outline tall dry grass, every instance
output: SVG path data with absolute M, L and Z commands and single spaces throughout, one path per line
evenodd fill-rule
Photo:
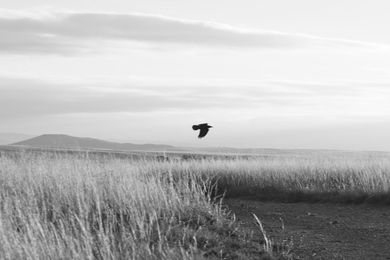
M 300 201 L 368 202 L 390 204 L 390 155 L 382 153 L 300 153 L 251 157 L 220 157 L 167 161 L 119 158 L 107 156 L 91 156 L 81 153 L 67 154 L 27 152 L 23 153 L 0 153 L 0 259 L 184 259 L 221 258 L 249 259 L 255 255 L 254 259 L 267 255 L 262 247 L 247 243 L 245 235 L 241 236 L 239 227 L 213 196 L 223 194 L 227 197 L 247 197 L 265 200 Z
M 12 157 L 2 154 L 0 158 L 0 259 L 190 259 L 199 258 L 208 247 L 204 242 L 234 232 L 233 222 L 222 209 L 220 205 L 213 203 L 210 197 L 205 195 L 207 188 L 207 182 L 201 180 L 191 171 L 186 171 L 173 181 L 170 168 L 175 165 L 163 165 L 155 161 L 132 161 L 116 159 L 86 158 L 69 155 L 39 155 L 26 153 L 20 156 Z
M 191 171 L 200 176 L 204 176 L 218 183 L 218 193 L 223 194 L 227 197 L 245 197 L 264 200 L 274 200 L 290 202 L 309 201 L 314 202 L 318 201 L 327 202 L 358 203 L 366 202 L 373 203 L 390 204 L 390 154 L 386 153 L 364 152 L 304 152 L 281 155 L 263 156 L 243 158 L 238 157 L 233 160 L 215 159 L 211 160 L 193 161 L 181 165 L 178 169 L 173 171 L 178 175 L 182 172 Z

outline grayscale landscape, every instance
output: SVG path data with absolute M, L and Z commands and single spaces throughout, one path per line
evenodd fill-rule
M 104 0 L 31 1 L 14 0 L 0 3 L 0 260 L 81 259 L 187 260 L 312 259 L 390 259 L 390 37 L 387 31 L 390 3 L 383 0 L 297 1 L 221 0 L 208 1 Z

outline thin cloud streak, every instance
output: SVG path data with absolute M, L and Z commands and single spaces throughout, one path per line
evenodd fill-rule
M 72 84 L 63 84 L 30 79 L 0 78 L 1 85 L 0 90 L 2 94 L 0 97 L 0 101 L 2 108 L 0 111 L 0 118 L 7 118 L 76 113 L 113 113 L 126 112 L 139 113 L 159 111 L 167 111 L 178 110 L 183 111 L 196 109 L 200 110 L 214 108 L 233 108 L 252 107 L 257 106 L 262 103 L 266 104 L 282 97 L 273 96 L 269 93 L 258 98 L 254 98 L 240 93 L 239 89 L 231 88 L 223 88 L 211 86 L 203 89 L 210 92 L 202 94 L 191 86 L 185 88 L 179 87 L 166 89 L 158 86 L 138 86 L 130 82 L 117 88 L 112 86 L 95 86 L 91 83 L 86 85 L 74 83 Z
M 337 39 L 331 39 L 299 34 L 291 34 L 278 32 L 243 29 L 221 24 L 172 18 L 155 15 L 136 14 L 100 13 L 66 13 L 52 12 L 47 15 L 23 15 L 19 12 L 13 18 L 9 11 L 6 15 L 0 15 L 0 53 L 36 53 L 41 54 L 48 53 L 67 54 L 93 51 L 99 48 L 102 41 L 125 41 L 149 43 L 158 45 L 165 44 L 172 44 L 184 46 L 195 46 L 217 48 L 236 48 L 294 50 L 318 49 L 357 48 L 372 50 L 384 48 L 384 45 Z
M 0 112 L 0 119 L 49 115 L 88 113 L 146 113 L 174 111 L 201 111 L 215 109 L 229 111 L 249 110 L 254 111 L 268 111 L 272 114 L 282 111 L 293 111 L 297 113 L 318 112 L 331 114 L 352 111 L 356 113 L 371 113 L 376 111 L 380 108 L 381 114 L 388 114 L 390 107 L 386 101 L 390 96 L 390 92 L 381 91 L 387 86 L 383 84 L 357 84 L 348 86 L 342 91 L 338 89 L 341 85 L 336 84 L 325 87 L 323 83 L 315 83 L 299 84 L 286 81 L 276 82 L 259 82 L 255 85 L 220 86 L 216 85 L 199 85 L 173 86 L 168 88 L 155 85 L 139 85 L 133 82 L 123 83 L 119 86 L 107 85 L 92 82 L 70 83 L 59 83 L 33 79 L 22 79 L 2 77 L 0 89 L 0 103 L 2 108 Z M 377 95 L 372 94 L 372 87 L 376 88 Z M 363 111 L 355 109 L 360 106 L 367 110 Z M 324 88 L 327 92 L 324 96 Z

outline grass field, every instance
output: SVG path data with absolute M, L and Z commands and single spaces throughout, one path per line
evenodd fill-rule
M 246 197 L 254 199 L 290 202 L 299 202 L 303 201 L 314 202 L 364 203 L 390 204 L 390 155 L 386 153 L 365 153 L 335 152 L 323 152 L 303 153 L 280 156 L 273 156 L 223 161 L 218 160 L 198 162 L 186 167 L 193 169 L 205 176 L 212 177 L 214 181 L 218 183 L 218 191 L 224 193 L 226 197 Z
M 161 161 L 150 158 L 127 159 L 110 156 L 90 156 L 86 153 L 67 154 L 36 152 L 2 152 L 0 158 L 0 254 L 3 259 L 187 259 L 254 259 L 274 257 L 289 258 L 287 251 L 273 252 L 268 244 L 263 244 L 241 230 L 231 214 L 224 209 L 217 195 L 228 197 L 247 197 L 265 200 L 300 201 L 325 201 L 349 203 L 377 203 L 390 204 L 390 156 L 385 153 L 301 152 L 255 156 L 236 156 L 188 157 L 184 160 Z

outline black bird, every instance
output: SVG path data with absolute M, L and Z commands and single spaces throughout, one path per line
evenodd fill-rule
M 199 138 L 203 138 L 208 132 L 210 127 L 211 128 L 213 127 L 207 124 L 209 123 L 202 123 L 204 124 L 193 125 L 192 128 L 193 130 L 197 130 L 201 129 L 200 130 L 198 137 Z

